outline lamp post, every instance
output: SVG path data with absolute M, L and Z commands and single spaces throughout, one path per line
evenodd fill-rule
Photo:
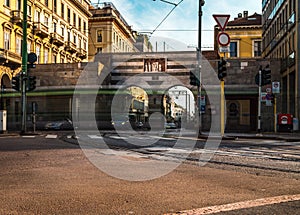
M 28 20 L 27 13 L 27 0 L 23 0 L 23 31 L 22 50 L 22 62 L 21 81 L 21 89 L 22 117 L 22 124 L 21 133 L 26 133 L 26 114 L 27 110 L 26 107 L 27 103 L 26 92 L 26 85 L 27 67 L 27 63 L 28 59 L 27 52 L 27 18 Z
M 197 88 L 198 92 L 198 102 L 199 120 L 199 134 L 201 134 L 202 126 L 202 121 L 201 104 L 201 87 L 202 83 L 201 72 L 201 46 L 202 36 L 201 32 L 202 28 L 202 7 L 204 6 L 205 2 L 204 0 L 199 0 L 198 25 L 198 40 L 197 55 L 197 59 L 199 75 L 199 80 L 200 84 Z

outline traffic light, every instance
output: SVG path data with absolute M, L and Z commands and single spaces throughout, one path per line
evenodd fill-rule
M 261 86 L 262 86 L 266 85 L 271 84 L 271 71 L 269 67 L 269 66 L 268 64 L 264 70 L 262 70 L 261 81 Z
M 200 81 L 198 75 L 197 76 L 196 72 L 190 71 L 190 85 L 199 86 L 200 86 Z
M 27 80 L 28 81 L 27 84 L 27 91 L 33 91 L 36 87 L 36 76 L 29 76 Z
M 223 80 L 227 75 L 226 71 L 227 71 L 226 63 L 227 63 L 222 57 L 221 59 L 218 63 L 218 76 L 219 80 Z
M 21 91 L 20 85 L 21 87 L 20 80 L 20 76 L 16 76 L 12 78 L 12 88 L 17 91 Z

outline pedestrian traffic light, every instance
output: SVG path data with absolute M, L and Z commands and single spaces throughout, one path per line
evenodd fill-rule
M 27 84 L 27 91 L 33 91 L 36 87 L 36 76 L 29 76 L 27 80 L 28 81 Z
M 21 91 L 20 85 L 21 87 L 20 82 L 20 76 L 16 76 L 12 78 L 12 88 L 17 91 Z
M 269 67 L 269 66 L 268 64 L 264 70 L 262 70 L 261 81 L 261 86 L 262 86 L 266 85 L 271 84 L 271 71 Z
M 200 81 L 198 75 L 197 76 L 196 72 L 192 71 L 190 71 L 190 85 L 199 86 L 200 86 Z
M 226 63 L 227 63 L 222 57 L 221 59 L 218 63 L 218 76 L 219 80 L 223 80 L 227 75 L 226 71 L 227 71 Z

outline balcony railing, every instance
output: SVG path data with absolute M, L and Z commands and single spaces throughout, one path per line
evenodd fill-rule
M 16 24 L 22 24 L 23 16 L 23 12 L 19 10 L 15 10 L 11 11 L 11 21 Z
M 65 50 L 68 52 L 72 53 L 72 54 L 76 52 L 77 51 L 76 46 L 76 44 L 70 41 L 67 41 L 65 44 Z
M 40 35 L 39 36 L 44 38 L 49 36 L 49 30 L 48 26 L 47 26 L 44 24 L 40 22 L 36 23 L 34 23 L 34 32 L 36 35 Z
M 78 57 L 82 59 L 85 59 L 87 56 L 87 51 L 82 48 L 78 48 L 77 51 L 77 55 L 76 53 L 77 57 Z
M 13 52 L 12 51 L 1 48 L 0 51 L 0 63 L 5 65 L 9 67 L 14 70 L 15 69 L 19 68 L 21 65 L 22 60 L 21 55 Z
M 55 32 L 53 33 L 51 33 L 51 41 L 54 45 L 59 46 L 65 45 L 64 44 L 64 37 Z

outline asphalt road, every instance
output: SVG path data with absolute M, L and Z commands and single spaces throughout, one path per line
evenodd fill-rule
M 249 171 L 245 168 L 241 167 L 228 168 L 228 165 L 221 165 L 209 164 L 203 167 L 191 162 L 184 162 L 177 168 L 168 174 L 153 180 L 136 182 L 118 179 L 104 173 L 94 166 L 85 156 L 79 146 L 61 140 L 52 136 L 39 135 L 35 137 L 10 137 L 0 138 L 0 214 L 120 214 L 166 214 L 181 211 L 240 202 L 251 201 L 279 196 L 299 195 L 300 191 L 299 174 L 284 172 L 269 171 L 258 169 L 254 171 Z M 279 202 L 272 205 L 265 205 L 243 209 L 242 208 L 227 212 L 223 212 L 220 214 L 269 214 L 275 212 L 279 214 L 297 214 L 299 210 L 299 201 Z M 138 159 L 129 155 L 128 159 Z M 164 162 L 180 162 L 167 160 Z

